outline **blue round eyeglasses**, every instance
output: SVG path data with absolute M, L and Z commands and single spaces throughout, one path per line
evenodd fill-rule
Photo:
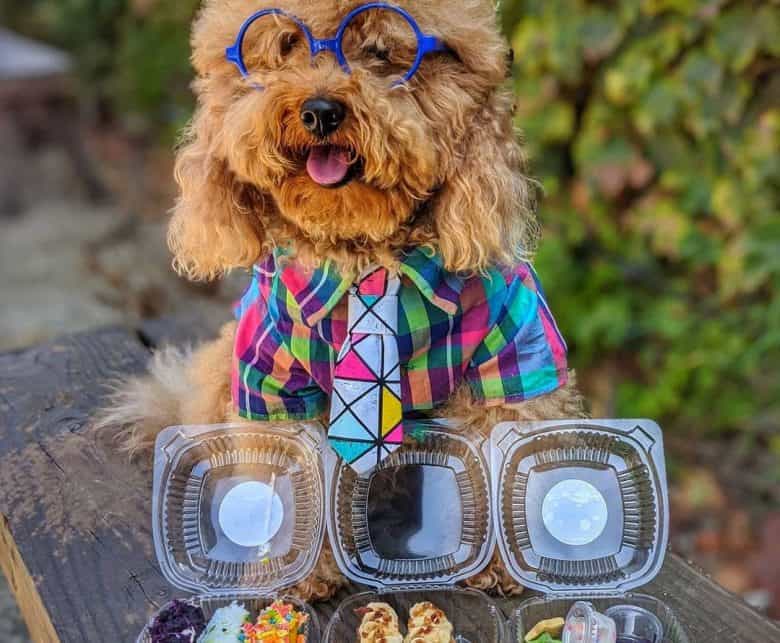
M 349 62 L 344 52 L 343 41 L 346 32 L 357 17 L 371 10 L 382 10 L 391 12 L 405 20 L 417 40 L 417 48 L 414 60 L 407 72 L 390 84 L 395 87 L 410 80 L 417 72 L 425 56 L 432 53 L 450 51 L 443 41 L 434 35 L 424 33 L 411 15 L 401 7 L 381 2 L 374 2 L 362 5 L 352 10 L 341 23 L 334 38 L 326 39 L 316 39 L 306 24 L 298 18 L 281 9 L 271 8 L 259 11 L 252 15 L 245 21 L 240 29 L 234 44 L 226 49 L 226 58 L 237 67 L 243 78 L 248 78 L 253 74 L 247 67 L 244 57 L 244 41 L 251 27 L 260 19 L 267 16 L 280 16 L 292 21 L 304 36 L 308 43 L 312 59 L 323 52 L 330 52 L 334 54 L 339 64 L 345 73 L 351 73 Z M 255 86 L 262 90 L 262 86 Z

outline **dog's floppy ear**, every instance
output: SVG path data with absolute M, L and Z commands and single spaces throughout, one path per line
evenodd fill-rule
M 218 139 L 214 129 L 219 120 L 202 106 L 196 114 L 177 153 L 175 173 L 180 192 L 168 233 L 168 244 L 174 256 L 174 266 L 178 272 L 194 280 L 208 280 L 216 278 L 235 268 L 248 268 L 258 261 L 268 250 L 265 243 L 265 221 L 271 201 L 254 187 L 239 181 L 220 152 Z
M 448 176 L 434 202 L 433 211 L 439 246 L 445 268 L 451 271 L 480 271 L 491 265 L 510 265 L 533 254 L 540 231 L 535 216 L 532 184 L 524 174 L 524 157 L 516 138 L 512 122 L 512 98 L 499 90 L 476 118 L 456 155 Z

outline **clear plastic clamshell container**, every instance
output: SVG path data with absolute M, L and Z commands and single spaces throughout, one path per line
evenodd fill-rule
M 488 440 L 467 434 L 456 425 L 442 421 L 406 423 L 407 442 L 370 473 L 361 476 L 332 454 L 326 456 L 328 530 L 335 558 L 342 572 L 351 580 L 375 589 L 350 597 L 340 605 L 328 625 L 324 640 L 330 643 L 353 643 L 362 619 L 359 609 L 373 602 L 387 603 L 398 613 L 401 634 L 405 633 L 410 608 L 417 603 L 430 602 L 443 611 L 454 627 L 455 640 L 459 643 L 501 643 L 505 637 L 504 618 L 494 602 L 482 592 L 454 587 L 456 583 L 481 572 L 490 561 L 495 545 L 489 486 Z
M 187 600 L 203 609 L 207 621 L 215 610 L 237 600 L 254 616 L 278 597 L 308 613 L 307 643 L 318 643 L 321 631 L 314 611 L 304 603 L 285 596 L 283 590 L 303 581 L 315 567 L 324 537 L 324 516 L 323 429 L 317 424 L 298 424 L 276 429 L 262 424 L 173 427 L 161 432 L 156 442 L 153 490 L 153 533 L 156 552 L 163 574 L 174 587 L 198 595 Z M 151 641 L 149 631 L 153 618 L 138 638 L 139 643 Z
M 508 423 L 497 426 L 491 434 L 492 498 L 497 525 L 499 549 L 510 574 L 523 585 L 545 595 L 524 601 L 513 614 L 510 625 L 513 641 L 522 641 L 527 631 L 541 620 L 566 616 L 573 603 L 580 600 L 592 603 L 599 612 L 618 605 L 629 605 L 649 611 L 660 619 L 664 637 L 648 643 L 689 643 L 675 615 L 658 599 L 629 592 L 653 580 L 662 566 L 668 540 L 668 498 L 662 434 L 657 424 L 646 420 L 575 420 L 526 423 Z M 618 642 L 649 640 L 618 634 Z
M 603 614 L 613 607 L 629 605 L 645 610 L 656 616 L 663 630 L 662 639 L 657 639 L 657 643 L 688 643 L 689 640 L 675 614 L 663 603 L 656 598 L 638 593 L 628 593 L 618 597 L 596 597 L 592 596 L 582 599 L 592 603 L 596 610 Z M 515 610 L 510 627 L 514 641 L 521 642 L 528 631 L 540 621 L 559 617 L 565 618 L 572 604 L 581 597 L 576 596 L 567 598 L 537 597 L 526 600 Z M 627 643 L 654 643 L 652 639 L 641 635 L 620 637 L 620 629 L 618 628 L 618 640 Z

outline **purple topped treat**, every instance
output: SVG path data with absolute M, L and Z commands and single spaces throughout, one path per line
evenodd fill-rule
M 194 643 L 206 627 L 205 617 L 201 608 L 184 601 L 175 600 L 164 609 L 156 617 L 149 630 L 152 643 Z

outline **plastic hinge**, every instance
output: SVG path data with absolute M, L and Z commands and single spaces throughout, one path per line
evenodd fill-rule
M 419 584 L 402 585 L 389 587 L 384 586 L 376 589 L 376 593 L 380 595 L 390 594 L 400 592 L 419 592 L 440 591 L 444 591 L 456 589 L 457 585 L 417 583 Z
M 547 600 L 579 600 L 585 597 L 588 599 L 615 598 L 626 597 L 627 593 L 623 591 L 613 590 L 589 590 L 587 591 L 555 592 L 543 594 L 543 597 Z

